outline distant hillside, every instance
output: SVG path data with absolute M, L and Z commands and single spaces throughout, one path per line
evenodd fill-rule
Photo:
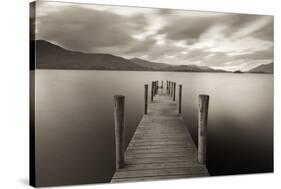
M 134 58 L 129 60 L 141 66 L 149 68 L 156 70 L 167 71 L 188 72 L 226 72 L 223 70 L 219 70 L 213 69 L 209 67 L 205 66 L 187 65 L 173 65 L 162 63 L 158 63 L 152 62 L 138 58 Z
M 189 72 L 227 72 L 223 70 L 217 70 L 206 66 L 186 65 L 175 65 L 175 66 L 163 63 L 157 63 L 137 58 L 130 59 L 126 59 L 121 57 L 109 54 L 95 53 L 85 53 L 67 50 L 59 46 L 43 40 L 36 40 L 36 68 L 43 69 L 82 69 L 105 70 L 125 70 L 148 71 L 166 71 Z
M 100 54 L 94 53 L 90 54 L 78 52 L 70 51 L 48 42 L 39 39 L 36 43 L 36 67 L 43 69 L 85 69 L 118 70 L 143 70 L 144 68 L 128 60 L 121 57 L 116 56 L 109 54 Z
M 254 73 L 268 73 L 272 74 L 274 71 L 273 66 L 274 68 L 273 63 L 268 63 L 270 64 L 263 64 L 247 71 L 247 72 Z
M 215 69 L 205 66 L 189 65 L 180 65 L 176 66 L 171 66 L 168 68 L 172 71 L 187 72 L 228 72 L 224 70 L 219 70 Z
M 171 66 L 171 65 L 163 63 L 158 63 L 152 62 L 138 58 L 133 58 L 129 60 L 139 65 L 140 66 L 142 66 L 154 69 L 166 69 Z

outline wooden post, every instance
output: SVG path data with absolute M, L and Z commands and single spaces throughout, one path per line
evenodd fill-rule
M 154 92 L 154 81 L 152 81 L 151 88 L 151 102 L 153 102 Z
M 158 79 L 156 82 L 156 90 L 155 94 L 158 94 L 158 90 L 159 86 L 158 83 Z
M 158 82 L 154 81 L 154 96 L 156 96 L 157 92 L 157 83 Z
M 115 135 L 116 155 L 116 169 L 124 168 L 125 164 L 124 154 L 125 150 L 125 137 L 124 126 L 125 106 L 125 96 L 119 95 L 115 95 L 114 98 L 114 115 L 115 131 Z
M 156 81 L 155 96 L 157 93 L 158 95 L 158 91 L 159 85 L 158 81 Z
M 167 79 L 166 84 L 166 89 L 168 89 L 168 83 L 169 81 Z
M 176 82 L 174 82 L 173 89 L 173 101 L 175 101 L 176 91 Z
M 203 164 L 206 164 L 206 158 L 207 136 L 207 128 L 208 112 L 209 100 L 209 96 L 207 95 L 199 95 L 199 109 L 198 128 L 198 161 Z
M 148 100 L 148 84 L 145 84 L 144 87 L 144 104 L 145 102 L 144 107 L 144 113 L 146 116 L 147 112 Z
M 153 83 L 153 98 L 155 94 L 155 81 L 151 82 Z
M 182 85 L 179 85 L 179 97 L 178 102 L 179 100 L 178 104 L 179 102 L 179 114 L 181 114 L 182 110 L 181 112 L 182 106 Z
M 155 81 L 152 81 L 153 87 L 153 98 L 155 94 Z
M 156 85 L 156 81 L 154 81 L 153 93 L 154 97 L 156 94 L 156 90 L 157 86 Z
M 163 90 L 163 79 L 161 82 L 161 87 Z
M 169 81 L 169 93 L 168 93 L 170 96 L 171 92 L 171 81 Z
M 173 82 L 171 82 L 171 89 L 170 96 L 172 96 L 173 90 Z
M 172 94 L 173 86 L 172 88 L 173 82 L 170 82 L 170 96 L 172 96 Z
M 172 98 L 173 88 L 173 82 L 171 82 L 171 90 L 170 95 Z
M 154 97 L 154 81 L 152 81 L 152 93 Z
M 168 96 L 170 92 L 170 86 L 169 88 L 170 82 L 171 81 L 168 81 L 167 86 L 167 92 Z
M 170 95 L 170 82 L 169 80 L 168 87 L 168 95 Z

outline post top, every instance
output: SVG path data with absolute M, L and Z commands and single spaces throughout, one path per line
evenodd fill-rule
M 209 95 L 205 94 L 199 94 L 199 98 L 204 99 L 209 99 Z
M 115 100 L 116 99 L 120 99 L 125 98 L 125 96 L 123 95 L 116 94 L 118 95 L 114 95 Z

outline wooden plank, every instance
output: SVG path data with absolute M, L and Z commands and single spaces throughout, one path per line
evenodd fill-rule
M 166 131 L 151 131 L 151 132 L 149 131 L 145 132 L 141 131 L 137 131 L 136 134 L 143 135 L 151 135 L 155 134 L 167 136 L 174 136 L 179 135 L 183 133 L 183 130 L 179 131 L 172 131 L 174 132 Z
M 199 174 L 203 173 L 201 174 L 207 173 L 204 171 L 206 171 L 204 167 L 191 167 L 187 168 L 178 168 L 164 169 L 160 169 L 142 170 L 134 170 L 120 171 L 113 177 L 116 178 L 123 178 L 138 177 L 142 177 L 159 176 L 163 176 L 176 175 L 180 174 L 182 175 Z
M 176 153 L 187 152 L 191 150 L 194 152 L 194 149 L 191 147 L 184 147 L 182 148 L 151 148 L 153 149 L 149 148 L 146 148 L 142 149 L 136 148 L 127 149 L 126 153 L 128 154 L 135 153 Z
M 174 152 L 163 152 L 159 153 L 155 152 L 145 153 L 133 153 L 131 152 L 126 154 L 126 158 L 154 158 L 159 157 L 157 158 L 164 157 L 186 157 L 190 156 L 194 154 L 194 151 L 192 150 L 188 151 L 180 151 L 176 153 Z
M 170 140 L 156 141 L 150 141 L 152 140 L 146 141 L 145 140 L 139 141 L 134 141 L 129 144 L 129 147 L 144 146 L 144 145 L 147 146 L 157 146 L 161 145 L 163 146 L 167 145 L 167 147 L 171 146 L 175 146 L 180 145 L 178 146 L 185 145 L 190 146 L 192 145 L 187 143 L 189 143 L 189 140 L 185 139 L 187 140 L 174 140 L 168 141 Z
M 196 162 L 191 161 L 187 162 L 170 162 L 150 163 L 136 164 L 136 162 L 132 161 L 127 161 L 126 164 L 125 169 L 121 169 L 118 171 L 136 170 L 156 169 L 171 168 L 181 168 L 196 167 L 200 166 L 201 167 L 205 167 L 201 164 L 199 164 Z
M 119 182 L 133 182 L 146 181 L 161 180 L 166 179 L 164 180 L 173 179 L 182 179 L 187 178 L 202 177 L 209 176 L 209 174 L 205 174 L 199 173 L 201 174 L 183 174 L 175 175 L 159 176 L 142 177 L 120 178 L 118 179 L 113 178 L 111 181 L 112 183 Z
M 183 145 L 171 146 L 173 147 L 164 145 L 159 145 L 157 146 L 137 146 L 131 147 L 133 146 L 128 146 L 127 151 L 135 149 L 138 150 L 154 149 L 168 149 L 168 147 L 175 149 L 190 148 L 194 147 L 191 145 Z
M 182 133 L 175 136 L 171 136 L 170 134 L 149 134 L 145 135 L 141 134 L 140 136 L 140 134 L 136 134 L 135 137 L 148 138 L 161 138 L 176 137 L 180 137 L 178 138 L 183 137 L 184 137 L 186 136 Z
M 131 145 L 127 148 L 129 149 L 136 148 L 169 148 L 167 147 L 171 148 L 174 147 L 172 148 L 177 147 L 183 147 L 190 146 L 192 145 L 180 144 L 158 144 L 150 145 L 150 146 L 146 144 L 143 145 L 139 144 L 137 145 Z
M 154 141 L 148 142 L 142 141 L 144 142 L 135 141 L 133 143 L 132 141 L 132 146 L 141 146 L 145 145 L 149 146 L 152 145 L 150 146 L 157 145 L 185 145 L 186 143 L 186 141 Z
M 130 160 L 134 160 L 136 164 L 141 163 L 139 164 L 144 163 L 158 163 L 163 162 L 161 163 L 166 162 L 188 162 L 192 161 L 193 162 L 197 162 L 197 155 L 195 158 L 195 156 L 193 157 L 167 157 L 151 158 L 126 158 L 126 161 Z
M 142 142 L 161 142 L 176 141 L 182 141 L 187 143 L 191 141 L 192 140 L 188 138 L 184 138 L 178 137 L 180 138 L 173 137 L 175 138 L 169 138 L 165 136 L 167 135 L 158 135 L 157 138 L 156 138 L 152 136 L 143 137 L 140 139 L 135 139 L 137 140 L 133 139 L 132 138 L 131 143 Z

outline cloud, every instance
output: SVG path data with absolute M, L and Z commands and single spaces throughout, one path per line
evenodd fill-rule
M 199 17 L 193 18 L 182 17 L 178 18 L 175 17 L 168 19 L 169 20 L 169 24 L 168 24 L 162 28 L 159 32 L 161 34 L 165 34 L 165 35 L 168 39 L 175 40 L 185 40 L 192 39 L 188 41 L 193 41 L 199 38 L 207 29 L 211 27 L 212 23 L 212 19 L 208 18 L 203 19 Z
M 271 16 L 269 16 L 267 17 L 268 21 L 263 27 L 261 27 L 253 33 L 252 32 L 253 37 L 263 40 L 264 40 L 268 41 L 273 42 L 273 38 L 274 34 L 273 33 L 274 24 L 273 17 Z
M 116 47 L 128 45 L 134 42 L 134 40 L 131 36 L 133 33 L 143 31 L 144 26 L 146 25 L 146 21 L 142 15 L 137 15 L 132 17 L 126 16 L 122 16 L 109 12 L 90 9 L 78 6 L 77 4 L 72 6 L 67 6 L 50 14 L 39 16 L 37 24 L 38 29 L 38 33 L 37 35 L 39 39 L 45 39 L 56 43 L 69 49 L 89 52 L 93 52 L 96 48 L 107 47 Z
M 185 60 L 186 63 L 191 64 L 195 64 L 203 66 L 209 66 L 217 68 L 235 70 L 247 70 L 255 65 L 262 63 L 269 63 L 272 61 L 273 55 L 273 49 L 269 49 L 261 51 L 257 51 L 251 52 L 247 54 L 235 55 L 229 55 L 228 53 L 220 52 L 212 52 L 201 49 L 197 49 L 189 50 L 187 54 L 183 54 L 179 55 L 182 60 Z M 243 65 L 243 67 L 240 66 Z
M 235 34 L 242 30 L 249 30 L 252 32 L 245 33 L 248 35 L 253 34 L 253 38 L 254 37 L 271 40 L 272 36 L 273 24 L 273 17 L 269 16 L 254 15 L 238 14 L 225 14 L 227 13 L 210 14 L 210 16 L 202 16 L 205 13 L 201 13 L 201 16 L 193 16 L 189 14 L 178 14 L 174 11 L 163 10 L 160 15 L 166 16 L 167 23 L 158 33 L 165 34 L 169 39 L 176 40 L 186 40 L 188 44 L 191 41 L 196 42 L 203 34 L 209 30 L 214 27 L 223 27 L 224 29 L 223 33 L 226 37 L 230 37 Z M 261 21 L 260 20 L 264 20 L 262 24 L 255 28 L 257 22 Z
M 127 7 L 65 3 L 51 2 L 39 2 L 37 8 L 36 31 L 37 39 L 47 40 L 63 47 L 67 49 L 85 52 L 102 53 L 108 53 L 128 58 L 138 57 L 152 61 L 169 63 L 170 64 L 194 64 L 226 69 L 233 70 L 246 69 L 262 63 L 268 63 L 273 61 L 273 17 L 270 16 L 207 12 L 161 9 L 156 9 Z

